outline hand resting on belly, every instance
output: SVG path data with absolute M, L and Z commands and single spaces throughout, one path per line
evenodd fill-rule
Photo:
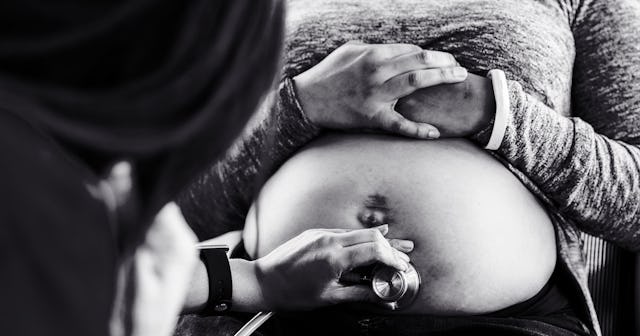
M 390 136 L 365 134 L 328 134 L 312 142 L 291 158 L 266 182 L 248 214 L 243 236 L 248 253 L 255 258 L 263 256 L 284 242 L 304 231 L 313 228 L 361 228 L 390 223 L 389 237 L 414 240 L 415 248 L 410 255 L 422 279 L 420 292 L 413 305 L 397 313 L 415 313 L 437 315 L 461 315 L 490 313 L 523 301 L 535 295 L 548 280 L 555 266 L 556 252 L 554 231 L 548 215 L 535 198 L 504 166 L 482 150 L 465 140 L 447 140 L 425 141 Z

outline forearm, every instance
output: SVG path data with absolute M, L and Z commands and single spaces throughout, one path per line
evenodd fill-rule
M 319 129 L 308 121 L 296 99 L 291 81 L 286 81 L 264 102 L 263 106 L 253 118 L 243 134 L 228 152 L 225 158 L 213 166 L 180 195 L 178 202 L 188 222 L 201 240 L 213 237 L 230 230 L 241 228 L 243 221 L 252 201 L 264 180 L 295 151 L 319 133 Z
M 566 216 L 574 220 L 584 231 L 604 237 L 630 249 L 638 249 L 640 245 L 640 230 L 638 223 L 640 216 L 640 148 L 619 141 L 613 140 L 596 133 L 590 125 L 578 118 L 564 118 L 533 97 L 525 93 L 517 82 L 509 82 L 510 113 L 508 116 L 506 132 L 500 147 L 496 152 L 528 177 L 548 197 L 553 201 L 555 207 Z M 487 143 L 486 135 L 475 139 L 481 143 Z
M 574 10 L 571 22 L 576 51 L 573 75 L 572 100 L 572 114 L 578 118 L 564 118 L 527 93 L 516 83 L 510 82 L 511 112 L 506 134 L 498 153 L 533 180 L 546 195 L 552 199 L 558 209 L 578 224 L 581 229 L 633 250 L 640 250 L 640 135 L 640 101 L 637 94 L 640 89 L 640 55 L 638 30 L 640 26 L 640 7 L 637 2 L 624 0 L 583 0 Z

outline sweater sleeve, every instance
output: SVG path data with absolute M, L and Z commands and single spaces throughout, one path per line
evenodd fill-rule
M 261 186 L 278 167 L 299 148 L 319 134 L 320 130 L 306 118 L 296 97 L 292 79 L 285 79 L 279 86 L 266 100 L 251 120 L 243 133 L 226 154 L 224 158 L 211 167 L 180 194 L 177 200 L 188 223 L 201 240 L 211 238 L 226 232 L 242 228 L 246 214 Z
M 603 0 L 599 1 L 585 1 L 577 7 L 572 21 L 576 52 L 572 93 L 573 117 L 568 119 L 558 114 L 529 94 L 517 82 L 509 81 L 509 96 L 511 108 L 505 136 L 497 153 L 526 175 L 552 200 L 559 211 L 572 220 L 583 230 L 631 250 L 640 251 L 640 141 L 640 4 L 626 0 Z

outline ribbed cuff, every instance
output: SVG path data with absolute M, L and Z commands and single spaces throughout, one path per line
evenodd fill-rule
M 490 137 L 485 149 L 490 150 L 498 150 L 505 136 L 507 125 L 507 117 L 510 110 L 509 94 L 507 84 L 506 76 L 502 70 L 494 69 L 488 72 L 488 77 L 491 78 L 495 100 L 496 110 L 493 122 L 493 125 Z
M 297 94 L 293 80 L 290 78 L 285 78 L 281 84 L 279 90 L 280 102 L 283 108 L 279 109 L 280 112 L 278 116 L 279 124 L 284 126 L 297 138 L 306 138 L 309 140 L 318 135 L 321 131 L 321 129 L 310 121 L 305 114 L 301 104 L 298 99 Z

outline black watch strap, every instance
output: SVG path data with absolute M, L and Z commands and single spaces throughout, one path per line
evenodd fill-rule
M 232 279 L 229 261 L 226 252 L 230 249 L 226 246 L 218 246 L 212 247 L 205 247 L 201 249 L 201 258 L 207 271 L 209 282 L 209 294 L 207 303 L 202 313 L 208 315 L 215 315 L 223 313 L 227 311 L 231 308 L 232 298 Z

